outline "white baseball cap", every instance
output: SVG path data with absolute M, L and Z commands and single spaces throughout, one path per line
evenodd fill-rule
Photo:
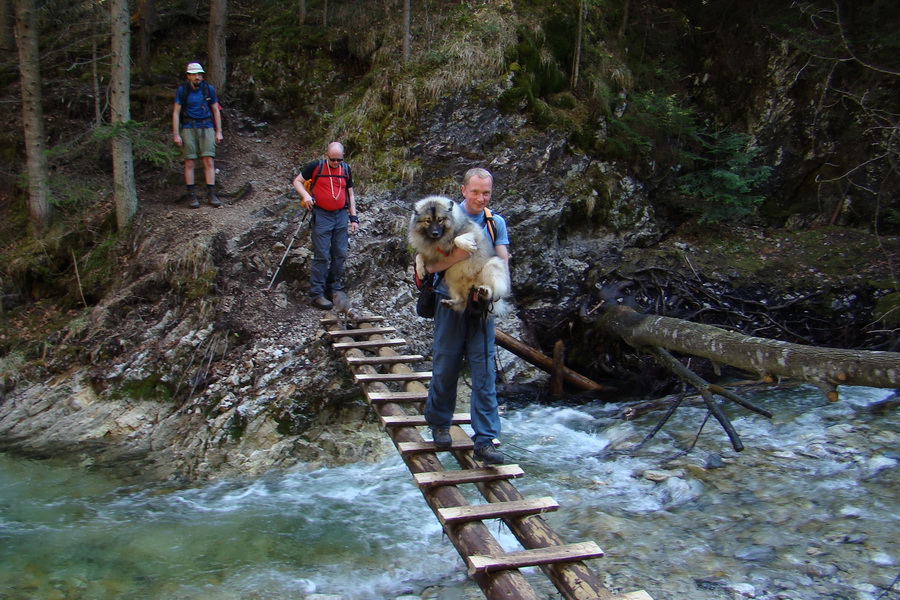
M 187 64 L 186 72 L 190 74 L 191 73 L 204 73 L 204 70 L 200 64 L 201 63 L 194 62 Z

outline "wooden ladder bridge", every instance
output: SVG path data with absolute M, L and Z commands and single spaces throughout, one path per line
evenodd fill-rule
M 357 317 L 354 328 L 347 329 L 339 319 L 330 316 L 321 320 L 334 350 L 340 353 L 413 476 L 426 501 L 440 522 L 445 533 L 467 565 L 469 573 L 489 600 L 538 600 L 538 595 L 518 569 L 538 566 L 567 600 L 652 600 L 643 590 L 615 596 L 583 561 L 602 557 L 604 552 L 593 542 L 565 543 L 540 515 L 560 507 L 553 498 L 525 499 L 512 483 L 513 479 L 524 476 L 524 471 L 516 464 L 482 467 L 473 458 L 473 442 L 459 425 L 470 423 L 468 414 L 454 414 L 451 432 L 453 442 L 449 450 L 440 451 L 420 436 L 420 428 L 427 426 L 422 413 L 431 373 L 415 371 L 411 366 L 426 360 L 423 356 L 398 353 L 396 349 L 407 344 L 406 340 L 390 337 L 398 332 L 380 316 Z M 525 549 L 507 553 L 482 521 L 501 519 Z M 487 502 L 470 505 L 458 487 L 470 484 L 475 485 Z M 447 470 L 441 462 L 438 453 L 447 453 L 455 457 L 460 469 Z

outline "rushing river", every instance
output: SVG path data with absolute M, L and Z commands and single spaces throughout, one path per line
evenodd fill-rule
M 588 564 L 618 591 L 646 590 L 655 600 L 759 598 L 775 600 L 900 598 L 895 579 L 900 571 L 900 417 L 896 409 L 875 410 L 891 393 L 883 390 L 842 388 L 842 401 L 831 405 L 812 387 L 759 392 L 748 397 L 776 414 L 771 421 L 739 409 L 728 409 L 747 449 L 736 454 L 714 420 L 706 425 L 693 452 L 685 453 L 706 413 L 700 408 L 681 408 L 663 431 L 639 450 L 633 450 L 660 417 L 659 412 L 628 423 L 614 418 L 616 408 L 595 405 L 561 408 L 533 405 L 508 411 L 504 420 L 504 451 L 527 472 L 516 484 L 526 497 L 553 496 L 562 508 L 546 517 L 568 542 L 595 540 L 607 555 Z M 338 468 L 282 472 L 253 480 L 220 482 L 188 488 L 125 485 L 100 473 L 0 455 L 0 599 L 301 600 L 311 593 L 338 595 L 347 600 L 378 600 L 410 595 L 444 599 L 479 596 L 451 544 L 447 541 L 399 458 Z M 559 598 L 538 571 L 527 575 L 546 598 Z M 516 550 L 516 540 L 499 526 L 490 525 L 505 547 Z

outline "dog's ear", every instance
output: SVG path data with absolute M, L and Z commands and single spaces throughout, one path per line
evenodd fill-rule
M 447 208 L 449 212 L 452 212 L 454 207 L 454 203 L 452 200 L 448 199 L 447 198 L 448 203 L 448 207 Z

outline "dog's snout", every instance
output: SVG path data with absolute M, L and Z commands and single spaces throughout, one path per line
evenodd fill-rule
M 431 238 L 436 239 L 441 237 L 443 233 L 443 229 L 440 225 L 436 224 L 432 224 L 427 228 L 427 233 Z

